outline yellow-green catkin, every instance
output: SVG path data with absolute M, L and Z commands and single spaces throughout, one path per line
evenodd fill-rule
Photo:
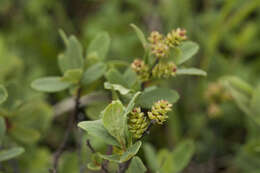
M 166 44 L 170 47 L 175 47 L 180 45 L 182 41 L 186 40 L 187 38 L 186 34 L 186 30 L 185 29 L 177 28 L 176 30 L 172 30 L 172 31 L 168 33 L 165 39 Z
M 172 105 L 168 101 L 164 100 L 160 100 L 155 103 L 154 104 L 152 107 L 151 112 L 148 112 L 148 115 L 149 119 L 153 120 L 158 124 L 163 124 L 166 120 L 168 118 L 167 113 L 173 109 L 171 109 Z
M 168 62 L 170 63 L 160 63 L 156 65 L 152 71 L 152 76 L 156 78 L 168 78 L 172 76 L 175 76 L 176 74 L 177 66 L 172 62 Z
M 208 104 L 208 116 L 211 118 L 216 118 L 220 116 L 221 116 L 222 112 L 221 107 L 220 105 L 225 102 L 231 100 L 232 98 L 231 94 L 218 82 L 213 82 L 209 84 L 207 89 L 206 90 L 204 94 Z
M 161 34 L 157 31 L 152 31 L 149 37 L 148 38 L 148 39 L 151 44 L 155 44 L 159 42 L 163 41 L 163 35 Z
M 139 59 L 136 59 L 131 65 L 131 67 L 137 74 L 141 81 L 147 81 L 149 78 L 149 67 L 144 63 L 145 62 Z
M 141 138 L 143 134 L 148 127 L 149 123 L 147 118 L 141 110 L 141 108 L 139 107 L 135 108 L 134 108 L 132 112 L 129 114 L 128 121 L 128 128 L 129 130 L 132 134 L 134 138 Z
M 157 31 L 153 31 L 148 38 L 149 42 L 150 42 L 151 52 L 152 54 L 158 58 L 163 58 L 168 56 L 169 52 L 169 48 L 167 44 L 165 43 L 164 36 L 158 32 Z

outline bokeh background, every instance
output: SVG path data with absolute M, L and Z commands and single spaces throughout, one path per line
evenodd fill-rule
M 144 140 L 151 143 L 157 151 L 161 148 L 173 149 L 176 143 L 185 138 L 193 138 L 196 142 L 196 152 L 191 162 L 184 172 L 203 173 L 260 173 L 260 129 L 258 124 L 243 111 L 222 87 L 219 81 L 223 76 L 234 75 L 245 81 L 255 89 L 260 81 L 260 0 L 254 0 L 0 0 L 0 82 L 6 86 L 10 95 L 5 107 L 11 110 L 22 104 L 27 106 L 12 113 L 13 128 L 8 131 L 10 138 L 5 142 L 12 146 L 18 144 L 24 146 L 26 150 L 25 154 L 14 160 L 4 163 L 6 168 L 1 172 L 8 173 L 47 173 L 51 163 L 51 155 L 60 143 L 65 130 L 64 116 L 54 118 L 52 106 L 65 98 L 66 93 L 62 93 L 46 95 L 35 92 L 30 88 L 30 82 L 38 77 L 49 75 L 58 75 L 57 55 L 64 50 L 64 45 L 57 30 L 62 29 L 69 34 L 74 34 L 86 48 L 91 40 L 100 32 L 107 31 L 112 39 L 111 48 L 108 55 L 109 59 L 124 60 L 130 63 L 134 58 L 142 56 L 143 52 L 141 44 L 129 24 L 133 23 L 138 26 L 148 35 L 150 31 L 157 30 L 164 34 L 177 27 L 186 28 L 189 39 L 197 42 L 200 46 L 200 51 L 189 64 L 207 71 L 208 77 L 180 77 L 168 81 L 169 85 L 179 91 L 181 98 L 174 108 L 167 125 L 162 128 L 153 128 L 151 135 Z M 62 173 L 75 173 L 79 171 L 78 157 L 76 147 L 72 140 L 69 150 L 64 154 L 60 167 Z M 212 93 L 220 97 L 226 94 L 226 99 L 212 98 Z M 145 160 L 144 153 L 140 152 L 140 156 Z M 260 116 L 257 112 L 254 116 Z

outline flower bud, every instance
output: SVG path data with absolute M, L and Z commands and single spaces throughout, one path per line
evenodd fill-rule
M 174 47 L 179 46 L 181 42 L 187 39 L 186 32 L 186 30 L 184 29 L 177 28 L 176 30 L 172 30 L 171 32 L 167 34 L 165 41 L 168 46 L 170 47 Z
M 154 120 L 158 124 L 163 124 L 166 120 L 168 118 L 167 113 L 173 109 L 171 109 L 172 105 L 168 101 L 164 100 L 159 100 L 158 102 L 154 103 L 154 106 L 153 104 L 151 112 L 148 112 L 148 115 L 149 119 Z
M 163 35 L 161 34 L 157 31 L 152 31 L 149 37 L 148 36 L 148 40 L 149 40 L 151 44 L 155 44 L 163 40 Z
M 141 138 L 143 134 L 148 127 L 149 123 L 146 116 L 145 116 L 143 112 L 141 112 L 141 108 L 139 107 L 135 108 L 134 108 L 132 112 L 130 114 L 128 120 L 128 128 L 131 133 L 132 133 L 134 138 Z
M 170 63 L 160 63 L 156 65 L 152 71 L 152 73 L 153 77 L 158 78 L 168 78 L 172 76 L 175 76 L 176 74 L 177 67 L 176 66 L 173 62 L 168 62 Z
M 167 44 L 166 44 L 162 41 L 158 42 L 156 44 L 152 44 L 151 46 L 151 50 L 152 54 L 153 54 L 158 58 L 163 58 L 168 56 L 169 52 L 169 48 Z
M 142 81 L 147 81 L 149 78 L 149 67 L 144 63 L 145 62 L 139 59 L 136 59 L 131 65 L 131 67 L 137 74 Z

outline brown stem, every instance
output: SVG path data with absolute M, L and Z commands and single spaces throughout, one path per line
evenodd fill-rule
M 117 173 L 125 173 L 129 166 L 131 162 L 131 159 L 130 159 L 127 161 L 119 164 L 119 168 Z
M 141 138 L 138 139 L 140 140 L 146 135 L 150 133 L 150 130 L 153 124 L 154 124 L 154 120 L 150 121 L 150 122 L 147 128 L 142 135 Z
M 104 173 L 109 173 L 108 169 L 107 168 L 107 163 L 109 162 L 103 162 L 102 161 L 101 168 Z M 86 142 L 87 146 L 88 146 L 92 153 L 96 153 L 95 149 L 93 148 L 91 144 L 89 138 Z
M 73 114 L 69 114 L 71 115 L 68 117 L 67 127 L 62 143 L 61 143 L 56 151 L 53 156 L 53 168 L 48 171 L 51 173 L 57 173 L 58 166 L 59 162 L 59 160 L 62 154 L 65 150 L 66 145 L 68 141 L 69 137 L 70 134 L 73 129 L 73 127 L 74 123 L 77 118 L 77 116 L 80 110 L 80 99 L 81 89 L 80 87 L 77 91 L 76 97 L 75 100 L 75 105 Z

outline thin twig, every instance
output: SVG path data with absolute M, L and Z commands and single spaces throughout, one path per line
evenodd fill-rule
M 101 168 L 104 173 L 109 173 L 109 172 L 107 168 L 107 166 L 108 162 L 102 162 L 101 164 Z M 96 151 L 92 146 L 89 139 L 86 141 L 86 143 L 88 147 L 91 151 L 92 153 L 96 153 Z
M 139 140 L 143 139 L 144 136 L 150 133 L 150 130 L 153 124 L 154 124 L 153 119 L 151 122 L 150 120 L 148 127 L 147 128 L 139 139 Z
M 84 173 L 86 168 L 85 164 L 83 164 L 82 155 L 82 132 L 84 132 L 80 129 L 77 130 L 77 132 L 76 130 L 74 135 L 76 136 L 77 142 L 77 149 L 78 161 L 79 169 L 79 173 Z
M 94 149 L 90 143 L 90 142 L 89 138 L 86 142 L 87 146 L 88 146 L 92 153 L 96 153 L 95 149 Z
M 48 171 L 51 173 L 57 173 L 57 171 L 59 160 L 61 156 L 64 151 L 69 138 L 69 136 L 73 128 L 73 125 L 76 119 L 79 112 L 80 106 L 80 99 L 81 89 L 79 88 L 76 95 L 75 102 L 74 110 L 73 114 L 70 114 L 70 117 L 69 115 L 67 124 L 68 123 L 66 131 L 62 142 L 59 146 L 56 152 L 54 153 L 53 158 L 53 168 Z
M 131 159 L 130 159 L 127 161 L 119 164 L 119 168 L 117 173 L 125 173 L 129 166 L 131 162 Z

